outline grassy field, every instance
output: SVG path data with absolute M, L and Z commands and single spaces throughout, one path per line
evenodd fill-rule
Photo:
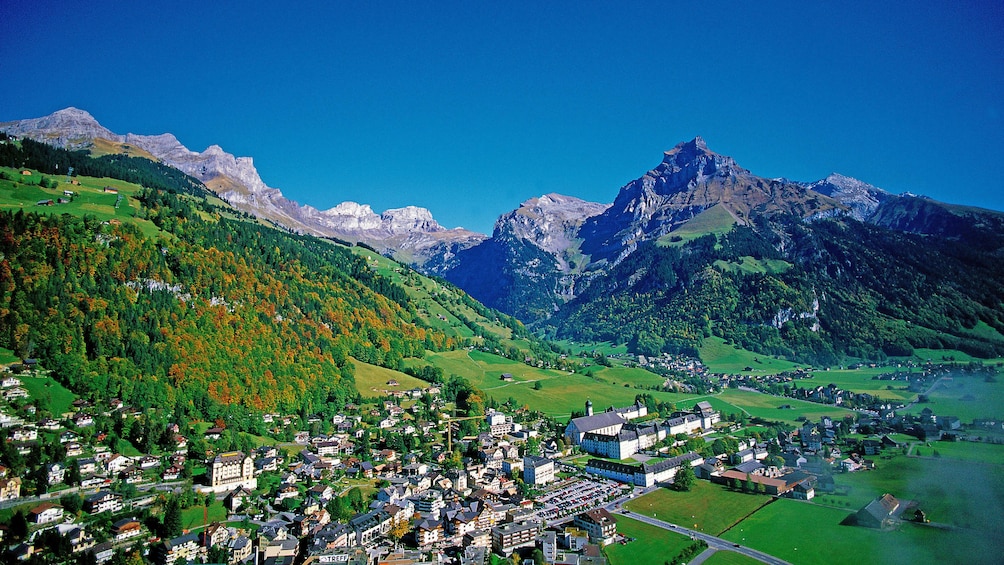
M 584 353 L 601 353 L 608 356 L 627 353 L 627 348 L 626 344 L 614 344 L 610 342 L 588 343 L 582 343 L 565 340 L 556 340 L 553 342 L 562 347 L 570 350 L 573 354 L 578 355 Z
M 708 559 L 703 562 L 707 565 L 758 565 L 760 561 L 732 551 L 716 551 Z
M 858 393 L 866 393 L 881 398 L 896 401 L 908 401 L 916 398 L 916 394 L 905 390 L 906 386 L 905 381 L 872 380 L 874 376 L 891 372 L 894 369 L 887 368 L 837 369 L 826 371 L 814 371 L 812 378 L 797 381 L 798 386 L 803 388 L 835 384 L 842 389 Z M 904 369 L 903 373 L 908 373 L 908 369 Z M 919 369 L 914 370 L 919 373 Z
M 622 516 L 617 516 L 617 532 L 635 539 L 625 544 L 613 544 L 606 547 L 604 551 L 611 565 L 635 565 L 661 563 L 670 560 L 691 543 L 689 537 L 647 524 Z
M 903 524 L 899 530 L 885 532 L 862 527 L 840 525 L 852 511 L 826 507 L 787 499 L 780 499 L 766 506 L 723 535 L 724 539 L 752 547 L 794 563 L 805 564 L 844 564 L 855 565 L 863 562 L 898 564 L 957 563 L 995 563 L 996 555 L 988 541 L 980 541 L 973 531 L 951 531 L 911 524 Z
M 969 442 L 957 442 L 939 441 L 930 443 L 930 448 L 925 444 L 921 449 L 927 454 L 933 455 L 934 450 L 944 459 L 952 459 L 960 461 L 987 463 L 994 465 L 1001 466 L 1004 472 L 1004 445 L 996 444 Z
M 723 339 L 716 337 L 705 338 L 699 351 L 701 360 L 711 372 L 732 374 L 743 373 L 745 367 L 752 367 L 753 371 L 746 373 L 753 374 L 775 374 L 805 366 L 793 362 L 777 359 L 740 348 L 734 345 L 727 345 Z
M 201 527 L 214 522 L 224 521 L 227 517 L 227 512 L 221 501 L 215 501 L 207 508 L 201 505 L 196 505 L 182 511 L 182 527 L 187 530 Z
M 816 421 L 825 415 L 836 419 L 840 419 L 847 415 L 854 415 L 852 411 L 838 407 L 789 398 L 730 388 L 725 390 L 711 398 L 746 411 L 749 415 L 769 420 L 796 423 L 800 417 Z M 735 413 L 736 409 L 730 409 L 726 411 Z M 782 406 L 790 406 L 790 408 L 779 408 Z
M 725 208 L 719 205 L 715 205 L 699 214 L 669 234 L 661 237 L 656 243 L 661 246 L 680 246 L 699 237 L 710 234 L 722 235 L 731 230 L 737 220 Z
M 39 410 L 47 410 L 52 414 L 57 417 L 64 413 L 69 412 L 72 402 L 77 398 L 74 394 L 49 376 L 30 376 L 22 374 L 18 376 Z
M 18 356 L 14 354 L 12 350 L 0 348 L 0 365 L 7 365 L 18 362 L 21 360 Z
M 738 493 L 706 481 L 696 481 L 690 492 L 679 492 L 667 489 L 660 489 L 625 503 L 625 507 L 632 511 L 677 524 L 684 527 L 716 535 L 732 526 L 771 500 L 768 496 Z
M 955 527 L 979 529 L 987 526 L 986 516 L 1004 514 L 1004 466 L 998 464 L 965 462 L 950 458 L 909 457 L 893 453 L 891 457 L 883 456 L 875 459 L 876 470 L 838 474 L 834 478 L 838 491 L 846 494 L 827 495 L 822 494 L 813 501 L 855 511 L 877 497 L 889 493 L 900 499 L 917 501 L 932 522 Z M 922 453 L 932 455 L 932 448 L 921 447 Z
M 22 176 L 18 170 L 0 166 L 0 170 L 4 171 L 24 182 L 0 180 L 0 209 L 16 210 L 21 209 L 41 213 L 61 214 L 66 213 L 76 216 L 91 215 L 103 221 L 118 219 L 136 224 L 146 236 L 155 236 L 162 232 L 150 221 L 137 216 L 140 205 L 134 197 L 142 188 L 138 185 L 115 179 L 86 177 L 74 177 L 81 184 L 73 185 L 65 182 L 65 176 L 53 175 L 41 175 L 35 170 L 31 176 Z M 63 196 L 63 190 L 70 190 L 75 193 L 70 202 L 51 206 L 37 206 L 37 202 L 43 200 L 59 201 Z M 44 176 L 59 183 L 56 188 L 42 188 L 38 184 Z M 118 194 L 107 193 L 103 190 L 107 186 L 118 189 Z
M 726 272 L 740 272 L 746 274 L 775 274 L 782 273 L 791 268 L 792 264 L 782 260 L 772 259 L 764 259 L 758 260 L 751 256 L 743 256 L 739 263 L 716 260 L 713 265 Z
M 965 423 L 971 422 L 974 418 L 987 417 L 1004 418 L 1004 375 L 1000 375 L 997 382 L 991 383 L 985 382 L 981 376 L 959 376 L 943 379 L 929 394 L 930 403 L 914 405 L 908 412 L 918 414 L 926 407 L 930 407 L 936 414 L 946 416 L 957 416 Z
M 511 397 L 520 403 L 559 419 L 567 418 L 575 410 L 582 410 L 586 399 L 592 400 L 599 410 L 610 406 L 620 407 L 632 404 L 637 394 L 651 391 L 635 388 L 631 381 L 649 383 L 651 378 L 635 369 L 618 368 L 598 370 L 599 375 L 607 374 L 607 378 L 591 378 L 585 375 L 536 368 L 494 355 L 475 351 L 460 350 L 440 353 L 430 353 L 426 355 L 425 361 L 443 369 L 445 375 L 455 374 L 465 377 L 474 385 L 496 400 L 503 401 Z M 658 399 L 683 405 L 692 405 L 694 396 L 660 392 L 651 392 Z M 513 382 L 502 381 L 500 377 L 505 372 L 513 375 Z M 534 386 L 539 380 L 541 389 L 535 391 Z M 624 378 L 625 382 L 616 379 Z
M 428 387 L 429 383 L 401 372 L 365 363 L 352 358 L 352 362 L 355 366 L 355 381 L 357 389 L 363 396 L 382 396 L 385 390 L 406 390 L 417 387 L 422 388 Z M 394 379 L 400 384 L 395 387 L 388 386 L 387 381 Z

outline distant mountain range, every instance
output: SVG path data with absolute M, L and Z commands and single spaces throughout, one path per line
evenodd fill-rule
M 14 136 L 24 136 L 62 148 L 96 150 L 143 156 L 147 154 L 200 180 L 220 197 L 236 208 L 287 229 L 301 233 L 365 243 L 382 252 L 393 255 L 404 262 L 422 264 L 431 260 L 443 262 L 458 250 L 480 242 L 486 236 L 458 228 L 448 230 L 438 224 L 427 209 L 411 206 L 375 214 L 369 205 L 346 202 L 327 210 L 319 210 L 308 205 L 301 205 L 284 197 L 279 189 L 268 187 L 260 177 L 250 157 L 236 157 L 214 144 L 201 153 L 190 151 L 170 133 L 156 135 L 116 134 L 105 128 L 88 112 L 70 107 L 44 117 L 0 123 L 0 130 Z
M 715 335 L 755 350 L 828 363 L 847 355 L 869 358 L 912 352 L 914 348 L 955 348 L 982 355 L 1004 354 L 1004 270 L 996 268 L 1004 257 L 1004 213 L 948 204 L 912 194 L 895 195 L 855 179 L 836 174 L 812 183 L 760 177 L 739 166 L 732 158 L 712 152 L 700 137 L 677 145 L 650 171 L 621 188 L 612 204 L 598 204 L 554 193 L 531 199 L 499 218 L 490 237 L 459 229 L 445 230 L 426 209 L 411 207 L 375 214 L 369 206 L 346 202 L 324 212 L 292 202 L 260 179 L 250 158 L 236 158 L 215 145 L 200 154 L 187 150 L 170 133 L 157 136 L 117 135 L 104 128 L 86 112 L 70 108 L 43 118 L 0 124 L 0 130 L 68 148 L 145 153 L 198 178 L 234 207 L 294 231 L 366 243 L 384 253 L 450 280 L 486 305 L 514 315 L 552 336 L 629 341 L 637 352 L 694 351 L 704 339 Z

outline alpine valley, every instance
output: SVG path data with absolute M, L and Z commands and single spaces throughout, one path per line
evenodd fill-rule
M 529 199 L 497 220 L 491 236 L 442 227 L 428 210 L 413 206 L 376 213 L 367 205 L 347 201 L 325 211 L 294 202 L 262 181 L 250 158 L 233 156 L 216 145 L 194 153 L 172 136 L 111 133 L 83 110 L 69 108 L 45 117 L 0 123 L 0 495 L 0 561 L 45 565 L 220 563 L 278 565 L 325 563 L 421 565 L 717 563 L 998 563 L 1004 508 L 1004 384 L 1004 213 L 889 192 L 839 174 L 811 183 L 759 177 L 696 138 L 669 149 L 655 168 L 623 186 L 608 205 L 552 193 Z
M 375 214 L 368 205 L 346 202 L 324 212 L 291 201 L 262 181 L 249 157 L 236 158 L 215 145 L 198 154 L 187 149 L 172 135 L 119 135 L 109 131 L 83 110 L 69 108 L 45 117 L 0 124 L 0 131 L 68 149 L 149 157 L 194 177 L 232 207 L 290 231 L 362 243 L 429 274 L 441 275 L 487 306 L 517 317 L 538 333 L 551 338 L 628 343 L 630 350 L 641 354 L 696 353 L 704 339 L 715 336 L 757 352 L 826 366 L 850 358 L 872 360 L 911 355 L 914 349 L 954 349 L 985 358 L 1004 354 L 1004 270 L 997 268 L 1004 256 L 1004 213 L 948 204 L 910 194 L 895 195 L 838 173 L 813 183 L 758 177 L 729 158 L 711 151 L 700 137 L 675 146 L 656 168 L 622 187 L 611 205 L 592 203 L 554 193 L 532 199 L 499 218 L 491 238 L 461 229 L 444 229 L 424 208 L 410 207 Z

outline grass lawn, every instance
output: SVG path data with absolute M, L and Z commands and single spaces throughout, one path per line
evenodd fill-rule
M 744 373 L 745 367 L 752 367 L 753 371 L 745 372 L 747 374 L 775 374 L 805 366 L 800 364 L 749 351 L 730 344 L 727 345 L 723 339 L 716 337 L 705 338 L 699 351 L 701 360 L 711 372 L 734 374 Z
M 979 542 L 972 531 L 951 531 L 904 523 L 899 530 L 885 532 L 862 527 L 840 525 L 852 511 L 825 507 L 788 499 L 780 499 L 766 506 L 723 535 L 724 539 L 752 547 L 794 563 L 803 564 L 844 564 L 855 565 L 863 562 L 896 564 L 957 563 L 994 563 L 998 554 L 990 555 L 992 542 L 985 541 Z
M 629 501 L 624 506 L 630 510 L 689 528 L 717 535 L 759 508 L 770 500 L 768 496 L 747 494 L 730 491 L 720 485 L 715 485 L 707 481 L 697 480 L 690 492 L 679 492 L 667 489 L 661 489 Z
M 712 554 L 704 563 L 708 565 L 757 565 L 761 563 L 760 561 L 732 551 L 723 551 L 719 550 Z
M 357 390 L 365 397 L 384 396 L 386 390 L 407 390 L 413 388 L 428 388 L 429 383 L 398 371 L 365 363 L 352 358 L 352 362 L 355 366 L 355 382 Z M 393 379 L 399 383 L 397 387 L 388 386 L 387 382 Z
M 608 367 L 596 366 L 592 368 L 592 378 L 601 382 L 608 383 L 614 386 L 628 384 L 638 387 L 660 386 L 665 382 L 665 378 L 650 371 L 639 368 L 617 367 Z
M 617 532 L 635 539 L 625 544 L 613 544 L 606 547 L 604 551 L 611 565 L 636 565 L 658 563 L 668 561 L 678 554 L 691 543 L 689 537 L 618 515 L 617 520 Z
M 221 522 L 227 519 L 227 512 L 221 501 L 214 501 L 207 509 L 205 506 L 197 505 L 189 508 L 182 511 L 182 527 L 187 530 L 198 528 L 217 521 Z
M 69 412 L 73 401 L 78 397 L 49 376 L 32 376 L 23 374 L 18 376 L 39 410 L 47 410 L 52 414 L 57 417 L 64 413 Z

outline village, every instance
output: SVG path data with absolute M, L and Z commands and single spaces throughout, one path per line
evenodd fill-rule
M 261 423 L 273 437 L 291 439 L 255 445 L 219 424 L 197 429 L 173 421 L 157 434 L 141 428 L 149 415 L 114 400 L 101 406 L 77 398 L 69 411 L 56 415 L 40 412 L 24 381 L 48 377 L 33 359 L 5 368 L 0 383 L 4 402 L 0 411 L 5 461 L 17 461 L 17 468 L 0 467 L 0 509 L 17 509 L 0 534 L 9 555 L 24 561 L 39 553 L 67 561 L 108 564 L 136 552 L 159 565 L 185 562 L 285 564 L 314 563 L 401 564 L 448 563 L 480 565 L 518 557 L 548 564 L 603 564 L 603 546 L 628 541 L 616 531 L 620 503 L 646 492 L 696 479 L 744 492 L 806 501 L 835 489 L 834 474 L 871 470 L 882 451 L 904 448 L 889 436 L 906 423 L 938 435 L 958 432 L 959 420 L 926 412 L 919 418 L 901 418 L 892 411 L 836 420 L 825 418 L 776 435 L 744 435 L 705 400 L 661 418 L 642 403 L 596 411 L 588 400 L 581 415 L 562 425 L 518 407 L 489 408 L 485 415 L 460 418 L 447 414 L 439 386 L 401 390 L 396 381 L 388 381 L 385 399 L 374 404 L 350 405 L 329 421 L 295 415 L 264 414 Z M 859 524 L 884 529 L 903 519 L 925 521 L 922 510 L 890 493 L 859 511 Z M 864 430 L 870 439 L 844 440 Z M 402 407 L 403 400 L 423 400 Z

